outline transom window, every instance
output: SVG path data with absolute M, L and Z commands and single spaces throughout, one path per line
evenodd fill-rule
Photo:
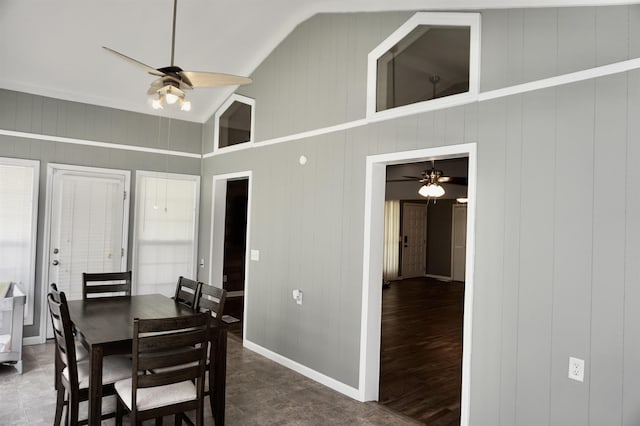
M 254 117 L 253 116 L 255 100 L 241 95 L 233 94 L 220 108 L 215 115 L 215 142 L 214 146 L 216 150 L 253 142 Z
M 427 102 L 432 106 L 428 109 L 446 105 L 457 98 L 477 95 L 478 90 L 479 50 L 479 37 L 480 15 L 475 13 L 417 13 L 370 53 L 368 65 L 368 89 L 367 112 L 369 116 L 385 111 L 403 107 L 424 109 Z

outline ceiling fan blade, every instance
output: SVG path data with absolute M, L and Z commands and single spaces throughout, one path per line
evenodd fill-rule
M 251 83 L 252 79 L 245 77 L 238 76 L 227 74 L 210 72 L 182 71 L 179 75 L 186 77 L 193 87 L 216 87 L 223 86 L 242 85 Z
M 463 185 L 468 185 L 468 179 L 463 177 L 457 177 L 441 176 L 438 180 L 439 183 L 445 183 Z
M 411 176 L 403 175 L 402 177 L 408 180 L 418 180 L 422 178 L 418 176 Z
M 385 181 L 389 183 L 398 182 L 409 182 L 416 181 L 416 179 L 412 178 L 410 179 L 388 179 Z
M 165 74 L 160 71 L 145 64 L 141 62 L 127 56 L 108 47 L 102 46 L 105 50 L 143 69 L 150 74 L 158 76 L 164 76 Z

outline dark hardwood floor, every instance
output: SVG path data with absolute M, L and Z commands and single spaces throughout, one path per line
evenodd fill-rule
M 383 290 L 381 342 L 381 370 L 379 403 L 428 425 L 440 426 L 459 425 L 460 414 L 463 316 L 464 282 L 443 282 L 425 277 L 393 282 L 389 288 Z

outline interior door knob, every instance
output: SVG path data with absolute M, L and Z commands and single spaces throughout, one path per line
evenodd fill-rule
M 53 260 L 52 265 L 56 266 L 59 265 L 59 261 L 57 260 Z

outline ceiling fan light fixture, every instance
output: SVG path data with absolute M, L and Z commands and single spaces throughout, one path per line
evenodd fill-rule
M 152 108 L 156 110 L 161 109 L 163 109 L 163 100 L 161 95 L 159 95 L 158 98 L 153 100 L 152 103 Z
M 191 110 L 191 102 L 189 101 L 184 100 L 184 97 L 181 102 L 181 110 L 187 112 Z
M 180 96 L 176 94 L 173 93 L 171 86 L 169 86 L 169 88 L 166 93 L 165 98 L 167 104 L 172 105 L 176 103 L 180 98 Z
M 460 197 L 455 200 L 459 203 L 465 204 L 463 203 L 468 203 L 468 198 L 466 197 Z
M 443 187 L 436 183 L 431 183 L 429 184 L 425 184 L 420 187 L 418 191 L 418 194 L 426 198 L 428 197 L 435 198 L 441 197 L 446 193 Z

